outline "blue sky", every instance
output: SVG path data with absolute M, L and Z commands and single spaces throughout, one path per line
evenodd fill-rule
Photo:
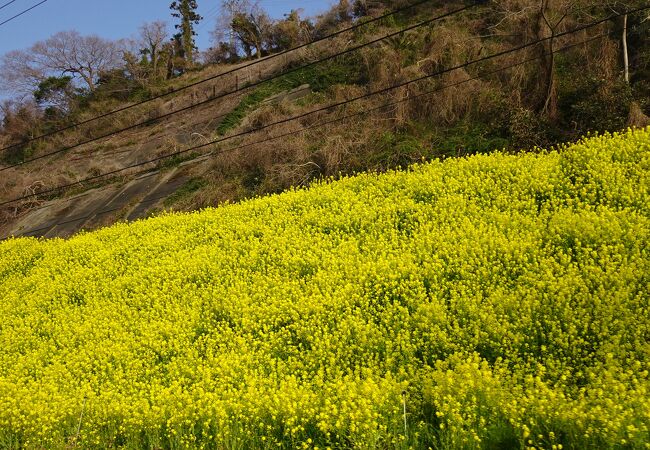
M 139 24 L 156 20 L 165 20 L 172 24 L 174 19 L 170 14 L 169 5 L 172 0 L 49 0 L 42 5 L 22 16 L 0 27 L 0 55 L 12 50 L 27 48 L 35 42 L 46 38 L 59 31 L 76 30 L 83 34 L 97 34 L 105 38 L 117 39 L 129 37 L 136 34 Z M 261 5 L 274 17 L 280 17 L 291 9 L 302 8 L 307 15 L 314 15 L 323 11 L 331 4 L 332 0 L 261 0 Z M 210 46 L 210 31 L 214 28 L 215 18 L 220 0 L 198 0 L 199 12 L 206 18 L 198 27 L 197 46 L 203 50 Z M 39 0 L 18 0 L 0 11 L 0 22 L 5 20 L 37 3 Z M 0 0 L 1 7 L 10 0 Z

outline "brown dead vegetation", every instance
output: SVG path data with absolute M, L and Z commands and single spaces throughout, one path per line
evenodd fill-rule
M 192 174 L 208 184 L 173 205 L 175 209 L 190 210 L 310 184 L 313 180 L 361 171 L 380 171 L 443 155 L 432 148 L 448 131 L 465 124 L 479 124 L 509 137 L 512 148 L 549 145 L 548 124 L 562 120 L 563 107 L 568 111 L 573 105 L 562 105 L 559 97 L 551 100 L 556 112 L 549 114 L 547 97 L 586 89 L 574 75 L 560 79 L 554 71 L 550 82 L 544 59 L 474 80 L 481 73 L 514 64 L 539 52 L 538 47 L 455 71 L 337 108 L 198 150 L 197 155 L 213 153 L 210 159 L 192 170 Z M 539 11 L 529 2 L 512 0 L 496 6 L 488 15 L 465 15 L 358 51 L 359 70 L 366 75 L 367 84 L 337 84 L 303 102 L 268 103 L 252 110 L 231 134 L 253 131 L 283 119 L 346 100 L 470 61 L 549 33 L 548 28 L 540 32 Z M 7 170 L 0 181 L 0 197 L 6 199 L 73 182 L 153 158 L 162 157 L 214 140 L 220 120 L 237 106 L 249 89 L 168 118 L 31 164 Z M 371 31 L 352 38 L 348 34 L 283 57 L 266 59 L 257 65 L 55 136 L 34 149 L 34 157 L 144 120 L 151 120 L 178 109 L 212 98 L 279 72 L 296 63 L 312 61 L 396 30 L 391 24 L 374 26 Z M 616 39 L 605 38 L 593 44 L 576 47 L 553 63 L 572 74 L 580 73 L 584 81 L 596 76 L 605 80 L 593 98 L 615 98 L 614 81 L 620 77 L 620 47 Z M 163 92 L 240 67 L 245 64 L 208 66 L 202 72 L 191 72 L 171 81 L 157 93 Z M 392 102 L 399 102 L 370 114 L 318 128 L 310 128 L 329 120 Z M 640 127 L 649 122 L 642 105 L 633 103 L 623 121 Z M 77 118 L 83 120 L 124 105 L 109 101 L 93 104 Z M 30 200 L 0 210 L 0 221 L 11 220 L 34 205 Z M 555 48 L 597 35 L 607 30 L 605 26 L 554 42 Z M 568 16 L 555 31 L 579 24 L 584 18 Z M 25 131 L 16 125 L 16 134 L 0 136 L 0 144 L 12 142 Z M 583 130 L 563 125 L 562 136 L 573 138 Z M 127 179 L 143 167 L 119 175 Z M 165 162 L 145 167 L 165 169 Z M 297 134 L 273 140 L 275 136 L 293 132 Z

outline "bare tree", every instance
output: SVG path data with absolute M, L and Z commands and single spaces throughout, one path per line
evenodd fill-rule
M 274 22 L 260 5 L 258 1 L 246 0 L 222 0 L 221 7 L 221 16 L 212 35 L 214 43 L 218 46 L 227 41 L 230 48 L 243 52 L 248 58 L 254 55 L 260 59 L 264 52 L 270 51 Z
M 28 50 L 19 50 L 8 53 L 2 58 L 2 69 L 0 73 L 3 82 L 3 88 L 13 93 L 20 92 L 33 92 L 34 88 L 43 81 L 52 76 L 59 77 L 68 75 L 81 82 L 92 92 L 96 89 L 96 84 L 101 74 L 119 66 L 122 58 L 122 54 L 119 43 L 107 40 L 95 35 L 83 36 L 75 31 L 68 31 L 58 33 L 44 41 L 37 42 Z
M 249 12 L 253 8 L 254 4 L 249 0 L 221 0 L 221 10 L 214 30 L 211 34 L 214 41 L 217 45 L 221 42 L 228 42 L 232 48 L 236 46 L 235 37 L 231 27 L 232 21 L 236 14 Z
M 255 49 L 255 54 L 258 59 L 262 57 L 265 49 L 265 45 L 269 44 L 271 37 L 273 22 L 265 11 L 260 8 L 255 8 L 247 13 L 239 13 L 234 16 L 231 25 L 233 31 L 237 39 L 241 43 L 248 57 L 252 56 L 252 49 Z
M 556 119 L 558 115 L 557 82 L 556 81 L 556 59 L 555 52 L 556 36 L 560 30 L 560 27 L 567 17 L 571 9 L 575 5 L 573 1 L 566 2 L 564 5 L 559 5 L 553 8 L 551 4 L 551 0 L 541 0 L 538 15 L 536 30 L 538 39 L 547 39 L 540 47 L 540 56 L 543 63 L 545 92 L 544 101 L 542 111 L 547 114 L 552 119 Z M 552 17 L 555 13 L 556 17 Z
M 15 98 L 21 98 L 30 97 L 39 84 L 47 78 L 47 72 L 42 69 L 34 55 L 26 51 L 15 50 L 8 53 L 3 56 L 0 70 L 0 90 L 10 95 Z
M 628 11 L 637 7 L 646 6 L 642 2 L 634 1 L 608 0 L 603 3 L 615 14 L 622 15 L 619 19 L 621 23 L 620 27 L 621 33 L 621 46 L 624 80 L 628 85 L 630 82 L 630 49 L 628 43 L 628 35 L 630 27 L 629 23 L 630 19 Z
M 160 52 L 164 43 L 168 40 L 169 36 L 168 27 L 167 23 L 163 21 L 157 21 L 143 24 L 139 29 L 140 36 L 139 36 L 143 52 L 149 57 L 153 73 L 157 73 L 158 66 L 160 58 Z
M 491 18 L 496 22 L 488 27 L 491 32 L 497 32 L 503 35 L 516 37 L 517 42 L 530 42 L 537 40 L 542 41 L 532 49 L 540 61 L 539 69 L 533 76 L 535 85 L 530 96 L 536 110 L 545 114 L 552 120 L 557 118 L 558 112 L 556 61 L 555 53 L 558 39 L 557 35 L 562 32 L 569 16 L 575 9 L 578 0 L 506 0 L 499 2 L 494 2 L 492 7 L 495 13 Z
M 152 69 L 151 64 L 147 58 L 147 54 L 145 45 L 140 36 L 136 38 L 121 40 L 122 54 L 124 68 L 128 77 L 143 87 L 147 86 L 151 78 L 157 75 Z

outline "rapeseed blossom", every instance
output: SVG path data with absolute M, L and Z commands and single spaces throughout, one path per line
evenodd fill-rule
M 320 448 L 400 449 L 407 448 L 647 448 L 650 441 L 650 397 L 648 328 L 650 324 L 650 129 L 593 137 L 553 151 L 516 155 L 494 154 L 420 164 L 406 171 L 364 175 L 324 182 L 313 187 L 191 214 L 170 214 L 60 240 L 13 239 L 0 243 L 0 448 Z

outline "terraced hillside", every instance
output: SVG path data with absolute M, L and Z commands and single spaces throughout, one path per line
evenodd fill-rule
M 434 162 L 380 175 L 368 174 L 192 214 L 165 215 L 61 240 L 11 239 L 0 244 L 0 448 L 381 448 L 546 448 L 645 448 L 650 441 L 649 356 L 650 129 L 590 138 L 555 151 L 510 155 L 500 153 Z

